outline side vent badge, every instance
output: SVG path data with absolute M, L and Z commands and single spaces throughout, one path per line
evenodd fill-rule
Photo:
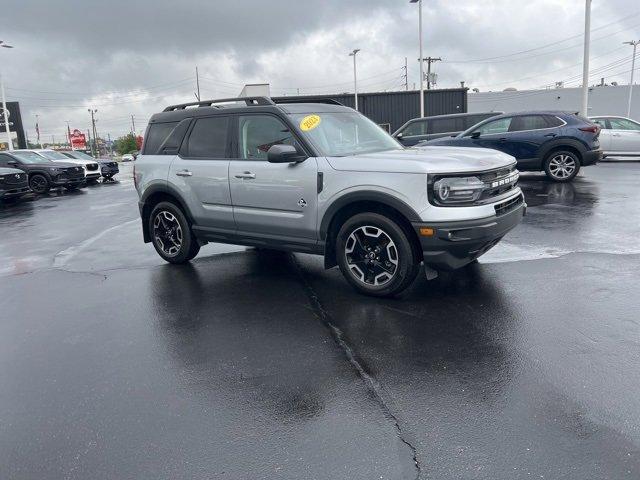
M 298 205 L 303 208 L 306 207 L 307 203 L 304 198 L 300 198 L 299 202 L 298 200 Z

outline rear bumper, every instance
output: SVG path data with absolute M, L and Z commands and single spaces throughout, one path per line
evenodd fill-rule
M 603 150 L 592 150 L 585 152 L 582 156 L 582 166 L 587 166 L 595 164 L 602 159 L 603 155 Z
M 422 245 L 424 264 L 437 269 L 450 270 L 460 268 L 476 259 L 498 243 L 502 237 L 519 224 L 526 211 L 526 203 L 521 195 L 519 202 L 508 212 L 477 220 L 473 220 L 437 223 L 418 222 L 412 223 L 413 227 Z M 435 233 L 431 236 L 423 236 L 419 233 L 421 228 L 433 228 Z

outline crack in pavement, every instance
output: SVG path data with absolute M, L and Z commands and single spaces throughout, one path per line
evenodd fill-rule
M 293 266 L 302 284 L 303 288 L 309 299 L 312 309 L 316 315 L 329 331 L 333 339 L 345 355 L 348 361 L 354 368 L 369 390 L 381 408 L 385 417 L 393 423 L 398 439 L 410 449 L 416 473 L 415 479 L 419 479 L 421 474 L 421 466 L 417 456 L 417 451 L 413 444 L 406 439 L 397 416 L 393 413 L 384 397 L 382 385 L 365 370 L 362 364 L 357 358 L 353 350 L 345 340 L 342 332 L 331 320 L 331 315 L 323 306 L 317 294 L 305 276 L 302 268 L 293 254 L 290 254 Z

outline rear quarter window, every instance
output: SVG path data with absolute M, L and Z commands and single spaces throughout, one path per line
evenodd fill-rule
M 165 123 L 155 123 L 150 125 L 144 143 L 143 154 L 148 155 L 152 155 L 157 154 L 160 147 L 171 133 L 177 124 L 179 122 L 169 122 Z

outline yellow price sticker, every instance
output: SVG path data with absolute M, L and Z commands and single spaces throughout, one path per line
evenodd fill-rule
M 321 122 L 321 116 L 313 114 L 315 115 L 309 115 L 304 117 L 300 122 L 300 129 L 303 131 L 308 131 L 313 129 L 317 127 Z

